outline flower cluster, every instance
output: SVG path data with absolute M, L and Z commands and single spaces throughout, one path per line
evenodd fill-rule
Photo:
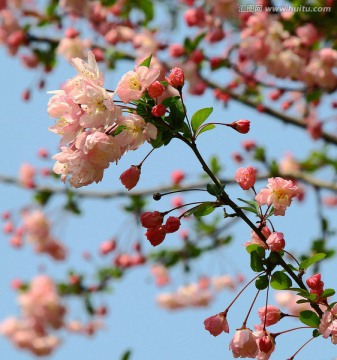
M 142 226 L 147 229 L 146 236 L 149 241 L 150 241 L 151 245 L 156 246 L 160 244 L 164 241 L 166 234 L 176 232 L 180 227 L 180 219 L 172 216 L 167 219 L 165 224 L 163 224 L 164 214 L 157 211 L 152 212 L 146 212 L 142 214 L 140 219 Z
M 49 332 L 52 330 L 60 329 L 64 324 L 64 317 L 66 310 L 58 295 L 54 284 L 50 278 L 46 276 L 37 276 L 31 283 L 28 290 L 19 296 L 19 302 L 22 312 L 22 318 L 18 319 L 14 318 L 9 318 L 0 325 L 0 332 L 7 337 L 18 347 L 29 351 L 38 356 L 44 356 L 49 355 L 60 343 L 60 339 Z
M 61 136 L 61 152 L 53 156 L 56 161 L 53 172 L 60 175 L 64 183 L 68 175 L 70 184 L 75 187 L 80 187 L 102 180 L 104 170 L 108 168 L 110 163 L 118 161 L 124 153 L 130 150 L 135 150 L 145 142 L 157 137 L 157 129 L 152 123 L 146 123 L 141 116 L 131 113 L 126 116 L 122 115 L 122 108 L 113 102 L 113 94 L 102 87 L 104 83 L 103 76 L 97 65 L 94 54 L 89 52 L 87 64 L 79 58 L 72 59 L 72 64 L 78 72 L 76 76 L 66 82 L 61 90 L 53 91 L 53 96 L 48 103 L 48 110 L 50 117 L 58 119 L 57 123 L 50 127 L 51 131 Z M 135 70 L 125 74 L 117 86 L 116 92 L 123 102 L 139 99 L 144 92 L 159 75 L 159 69 L 150 69 L 144 66 L 138 66 Z

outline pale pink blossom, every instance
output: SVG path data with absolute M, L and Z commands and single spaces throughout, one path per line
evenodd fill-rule
M 310 305 L 307 303 L 297 303 L 298 300 L 303 299 L 303 298 L 297 295 L 290 291 L 280 291 L 275 293 L 275 299 L 278 305 L 285 308 L 289 314 L 293 315 L 298 316 L 301 311 L 308 310 L 312 309 Z
M 331 340 L 333 344 L 337 344 L 337 304 L 335 304 L 332 308 L 325 311 L 322 318 L 320 322 L 319 329 L 320 334 L 322 334 L 324 338 L 329 338 L 327 337 L 331 336 Z
M 255 358 L 259 351 L 257 343 L 252 331 L 247 328 L 237 330 L 229 345 L 229 349 L 232 350 L 233 356 L 235 358 L 247 358 L 245 357 L 251 358 Z
M 291 174 L 300 171 L 300 164 L 299 164 L 291 153 L 287 153 L 280 161 L 279 166 L 279 171 L 283 174 Z
M 79 37 L 71 38 L 73 37 L 65 37 L 61 39 L 57 48 L 57 53 L 62 56 L 67 60 L 69 61 L 73 58 L 78 58 L 82 59 L 86 58 L 86 56 L 90 47 L 90 40 L 86 39 L 82 39 Z
M 262 326 L 263 325 L 270 326 L 277 323 L 281 318 L 281 311 L 275 306 L 271 305 L 267 305 L 267 312 L 265 306 L 258 309 L 258 314 L 260 318 Z
M 219 276 L 213 277 L 212 280 L 213 285 L 216 291 L 219 291 L 224 289 L 235 290 L 235 288 L 236 288 L 234 279 L 231 276 L 227 275 L 221 275 Z
M 154 276 L 156 285 L 160 287 L 169 284 L 171 280 L 170 279 L 169 273 L 167 269 L 167 268 L 160 264 L 153 264 L 151 268 L 151 274 Z
M 204 320 L 204 323 L 205 329 L 209 331 L 213 336 L 217 336 L 221 334 L 222 332 L 229 333 L 229 328 L 228 323 L 226 317 L 223 312 L 218 314 L 214 315 Z
M 131 101 L 140 99 L 143 94 L 147 89 L 157 78 L 159 76 L 160 70 L 155 68 L 151 69 L 145 66 L 137 66 L 134 71 L 130 71 L 123 75 L 116 88 L 116 92 L 120 99 L 125 103 L 127 103 Z
M 259 205 L 263 205 L 274 206 L 274 215 L 284 215 L 286 208 L 290 206 L 291 202 L 294 197 L 298 196 L 299 192 L 299 188 L 290 180 L 286 180 L 279 177 L 269 178 L 267 188 L 262 190 L 256 195 L 255 199 Z
M 126 117 L 122 116 L 117 119 L 117 124 L 125 127 L 122 132 L 118 134 L 115 138 L 120 145 L 123 150 L 123 152 L 129 150 L 136 150 L 140 146 L 146 141 L 150 141 L 152 139 L 156 139 L 157 135 L 157 129 L 154 125 L 150 123 L 146 123 L 144 119 L 140 116 L 135 114 L 130 114 Z
M 279 252 L 284 249 L 285 245 L 285 243 L 284 236 L 282 232 L 272 232 L 267 239 L 267 241 L 266 242 L 269 247 L 270 250 L 273 251 Z
M 264 241 L 257 235 L 255 231 L 252 230 L 251 233 L 251 241 L 244 244 L 246 246 L 253 244 L 257 244 L 265 249 L 268 249 L 268 247 Z M 262 234 L 267 238 L 270 236 L 271 232 L 268 226 L 264 226 L 261 231 L 262 231 Z
M 34 167 L 31 164 L 27 163 L 23 163 L 20 168 L 19 173 L 19 180 L 23 187 L 27 188 L 31 188 L 30 189 L 35 187 L 35 179 L 36 171 Z
M 98 66 L 94 55 L 90 50 L 88 53 L 88 63 L 79 58 L 72 58 L 71 62 L 73 66 L 81 77 L 85 78 L 97 85 L 101 87 L 104 83 L 104 80 L 103 75 Z
M 248 190 L 252 187 L 253 187 L 256 181 L 256 169 L 250 166 L 246 168 L 240 168 L 236 171 L 235 175 L 235 179 L 236 181 L 240 186 L 243 190 Z

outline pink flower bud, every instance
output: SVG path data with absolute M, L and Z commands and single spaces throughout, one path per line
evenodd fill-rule
M 114 240 L 109 240 L 104 242 L 100 245 L 99 252 L 102 255 L 106 255 L 115 250 L 116 248 L 116 241 Z
M 250 128 L 250 121 L 248 120 L 243 119 L 236 121 L 229 124 L 227 125 L 231 127 L 240 133 L 245 134 L 249 132 Z
M 10 221 L 8 221 L 4 223 L 3 227 L 3 231 L 6 235 L 7 234 L 13 233 L 14 229 L 14 224 Z
M 185 177 L 185 173 L 183 171 L 179 170 L 174 170 L 171 175 L 171 179 L 174 185 L 178 185 L 183 181 Z
M 204 59 L 204 55 L 202 51 L 203 50 L 197 49 L 195 50 L 194 50 L 190 56 L 190 60 L 197 64 L 200 64 Z
M 204 323 L 205 329 L 209 331 L 213 336 L 217 336 L 221 334 L 222 332 L 229 333 L 229 328 L 227 320 L 225 316 L 221 313 L 210 317 L 204 320 Z
M 230 343 L 229 347 L 233 354 L 234 358 L 255 358 L 257 354 L 259 349 L 254 336 L 251 330 L 247 328 L 243 329 L 237 330 L 233 338 Z
M 80 35 L 79 31 L 71 27 L 70 27 L 65 30 L 65 37 L 73 39 Z
M 166 112 L 166 108 L 165 106 L 161 104 L 158 104 L 154 106 L 151 111 L 152 115 L 156 117 L 162 117 Z
M 161 226 L 163 222 L 163 216 L 160 212 L 156 211 L 152 212 L 146 212 L 141 215 L 140 220 L 143 227 L 148 228 L 157 228 Z
M 38 151 L 38 156 L 41 158 L 47 158 L 49 155 L 48 151 L 44 148 L 40 148 Z
M 149 95 L 152 99 L 155 99 L 161 96 L 163 93 L 165 89 L 165 88 L 159 81 L 155 81 L 149 86 L 147 90 Z
M 236 171 L 235 175 L 235 179 L 240 186 L 243 190 L 247 190 L 254 186 L 254 185 L 256 181 L 256 172 L 257 172 L 255 168 L 248 166 L 250 167 L 244 168 L 240 168 Z
M 165 225 L 164 224 L 164 229 L 166 233 L 171 233 L 175 232 L 179 229 L 180 225 L 180 219 L 176 217 L 172 217 L 172 216 L 168 218 Z
M 104 51 L 100 48 L 96 48 L 98 47 L 94 48 L 93 47 L 92 51 L 95 57 L 96 62 L 103 62 L 104 60 Z
M 278 252 L 284 249 L 285 245 L 284 234 L 281 232 L 273 232 L 268 238 L 266 242 L 269 247 L 270 250 Z
M 243 148 L 247 151 L 250 151 L 256 148 L 256 142 L 253 140 L 244 140 L 242 143 Z
M 310 289 L 315 290 L 322 290 L 324 285 L 324 282 L 321 281 L 321 274 L 315 274 L 307 279 L 306 282 Z
M 160 244 L 164 241 L 166 235 L 164 229 L 161 227 L 157 228 L 149 228 L 145 234 L 147 238 L 150 242 L 152 246 L 156 246 Z
M 169 85 L 170 85 L 173 87 L 178 89 L 183 87 L 185 79 L 183 70 L 177 67 L 176 67 L 172 69 L 169 76 L 165 78 Z
M 178 44 L 172 44 L 171 46 L 170 44 L 169 50 L 170 56 L 176 58 L 176 57 L 180 57 L 184 55 L 185 53 L 185 49 L 182 45 Z
M 129 169 L 122 173 L 120 177 L 120 180 L 125 187 L 128 191 L 135 187 L 136 186 L 138 182 L 140 177 L 141 171 L 140 167 L 132 165 Z
M 277 323 L 281 318 L 281 310 L 276 307 L 271 305 L 267 305 L 267 312 L 265 306 L 258 309 L 258 314 L 260 318 L 262 326 L 266 321 L 266 326 L 269 326 Z
M 206 18 L 206 15 L 204 10 L 200 7 L 196 8 L 189 9 L 185 12 L 184 17 L 187 25 L 191 27 L 192 26 L 203 26 L 205 22 Z

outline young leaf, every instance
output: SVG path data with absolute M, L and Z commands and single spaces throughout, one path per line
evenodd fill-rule
M 143 60 L 143 62 L 138 66 L 144 66 L 149 68 L 150 66 L 151 61 L 152 57 L 152 53 L 150 56 Z
M 308 259 L 305 260 L 300 263 L 299 268 L 304 270 L 306 269 L 315 263 L 321 260 L 326 257 L 326 254 L 324 253 L 318 253 Z
M 335 294 L 335 290 L 333 289 L 327 288 L 329 289 L 325 289 L 321 295 L 320 297 L 325 298 L 333 296 Z
M 213 212 L 214 210 L 214 204 L 208 203 L 204 203 L 192 208 L 186 212 L 185 211 L 184 217 L 187 217 L 193 214 L 195 217 L 205 216 Z
M 288 289 L 290 288 L 292 284 L 292 280 L 284 273 L 281 271 L 277 271 L 272 274 L 270 283 L 272 288 L 276 290 L 283 290 Z
M 213 110 L 213 108 L 211 107 L 209 108 L 205 108 L 201 109 L 194 113 L 194 114 L 191 119 L 191 124 L 194 132 L 195 134 L 197 130 L 204 121 L 209 117 Z
M 317 314 L 312 311 L 308 310 L 306 310 L 300 312 L 299 319 L 303 324 L 313 327 L 318 327 L 320 323 L 320 320 Z

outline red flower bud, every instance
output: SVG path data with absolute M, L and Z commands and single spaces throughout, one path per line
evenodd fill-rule
M 160 117 L 163 116 L 166 112 L 166 108 L 165 106 L 161 104 L 158 104 L 154 106 L 151 111 L 152 115 L 156 117 Z
M 150 242 L 152 246 L 156 246 L 160 244 L 164 241 L 166 235 L 164 229 L 161 227 L 157 228 L 152 228 L 148 229 L 145 235 Z
M 184 73 L 182 69 L 176 67 L 172 69 L 169 76 L 167 77 L 166 78 L 166 82 L 167 80 L 168 84 L 175 88 L 182 88 L 184 84 L 185 79 L 184 77 Z
M 267 353 L 272 349 L 273 345 L 273 343 L 270 337 L 266 335 L 259 340 L 259 348 L 261 352 Z
M 179 229 L 180 225 L 180 219 L 179 219 L 176 217 L 169 217 L 167 220 L 165 225 L 164 226 L 164 231 L 167 233 L 171 233 L 175 232 Z
M 243 119 L 236 121 L 229 124 L 227 125 L 231 127 L 240 133 L 245 134 L 249 132 L 250 128 L 250 121 L 248 120 Z
M 149 86 L 147 90 L 150 97 L 154 99 L 161 96 L 163 93 L 165 89 L 165 88 L 159 81 L 155 81 Z
M 148 228 L 157 228 L 161 226 L 163 222 L 163 216 L 160 212 L 156 211 L 152 212 L 146 212 L 141 215 L 140 220 L 143 227 Z

